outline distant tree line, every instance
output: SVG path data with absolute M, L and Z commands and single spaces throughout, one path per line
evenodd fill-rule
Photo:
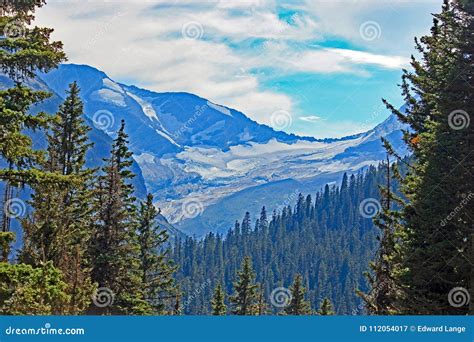
M 350 315 L 362 303 L 356 294 L 356 289 L 367 289 L 364 273 L 377 248 L 377 230 L 374 226 L 371 218 L 376 212 L 364 214 L 364 210 L 371 210 L 370 205 L 378 205 L 379 191 L 377 186 L 383 182 L 385 170 L 383 165 L 377 167 L 370 166 L 367 171 L 349 176 L 345 174 L 340 185 L 326 186 L 313 197 L 300 194 L 294 207 L 290 205 L 286 206 L 279 212 L 275 211 L 268 217 L 265 206 L 261 211 L 259 218 L 252 222 L 250 213 L 246 213 L 242 221 L 238 223 L 224 235 L 210 233 L 200 240 L 190 237 L 183 239 L 176 239 L 171 258 L 180 266 L 176 273 L 176 278 L 185 294 L 192 293 L 197 286 L 210 280 L 211 285 L 206 287 L 183 308 L 185 313 L 196 314 L 206 314 L 212 311 L 210 304 L 215 286 L 219 297 L 225 296 L 227 305 L 231 304 L 235 287 L 235 276 L 243 262 L 246 267 L 251 262 L 256 273 L 256 286 L 252 292 L 262 296 L 268 306 L 265 312 L 274 313 L 284 312 L 282 308 L 272 306 L 270 302 L 272 291 L 279 287 L 289 288 L 295 282 L 297 287 L 306 288 L 305 298 L 309 301 L 312 313 L 318 309 L 325 297 L 331 300 L 337 313 Z M 370 199 L 369 208 L 361 208 L 361 203 L 366 199 Z M 357 310 L 359 315 L 364 310 Z

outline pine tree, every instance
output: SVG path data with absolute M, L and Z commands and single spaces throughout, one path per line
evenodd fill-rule
M 60 269 L 64 275 L 64 279 L 69 286 L 68 290 L 71 296 L 71 303 L 64 309 L 66 313 L 77 314 L 86 309 L 89 304 L 93 289 L 90 277 L 90 262 L 87 248 L 91 234 L 91 203 L 92 198 L 91 187 L 93 170 L 85 167 L 85 160 L 87 151 L 92 145 L 88 140 L 87 134 L 90 130 L 82 118 L 83 112 L 83 104 L 79 97 L 79 89 L 76 83 L 71 83 L 67 98 L 60 108 L 55 120 L 51 124 L 51 133 L 48 133 L 48 158 L 43 164 L 41 170 L 63 176 L 67 179 L 67 183 L 36 184 L 32 187 L 34 192 L 30 202 L 34 212 L 32 216 L 22 221 L 24 232 L 24 246 L 20 259 L 27 263 L 37 266 L 48 261 L 52 261 L 54 266 Z
M 380 187 L 382 201 L 381 205 L 382 209 L 374 218 L 375 225 L 380 229 L 380 233 L 377 237 L 379 245 L 375 260 L 369 264 L 372 272 L 366 273 L 370 288 L 369 293 L 363 293 L 359 290 L 358 293 L 364 300 L 366 304 L 366 309 L 369 314 L 380 315 L 398 314 L 401 310 L 397 307 L 397 303 L 404 294 L 398 283 L 398 277 L 402 268 L 398 242 L 403 240 L 403 229 L 400 223 L 401 217 L 400 213 L 394 209 L 395 205 L 402 206 L 403 202 L 399 197 L 395 195 L 393 187 L 393 181 L 401 179 L 396 163 L 391 164 L 387 154 L 386 162 L 381 164 L 385 170 L 386 184 Z M 389 148 L 386 141 L 384 141 L 385 145 Z
M 335 313 L 332 308 L 332 304 L 330 300 L 328 298 L 324 298 L 321 302 L 319 310 L 316 312 L 321 316 L 334 315 Z
M 160 314 L 164 312 L 166 299 L 175 296 L 174 280 L 172 275 L 176 268 L 170 262 L 167 257 L 167 252 L 165 244 L 167 243 L 169 237 L 166 231 L 159 228 L 156 223 L 156 219 L 160 212 L 155 207 L 153 203 L 153 196 L 149 193 L 145 202 L 141 202 L 138 214 L 138 241 L 140 252 L 140 269 L 142 280 L 145 290 L 145 297 L 153 308 L 155 313 Z
M 28 113 L 30 108 L 50 96 L 47 92 L 30 89 L 24 84 L 25 80 L 34 78 L 37 72 L 47 72 L 66 59 L 60 42 L 50 42 L 50 36 L 53 30 L 48 28 L 26 27 L 34 18 L 34 10 L 43 5 L 45 1 L 3 1 L 0 5 L 0 31 L 7 33 L 6 39 L 0 40 L 0 68 L 14 83 L 13 87 L 0 91 L 0 157 L 5 161 L 6 167 L 0 170 L 0 180 L 4 182 L 4 194 L 2 203 L 1 234 L 8 233 L 10 229 L 10 216 L 13 191 L 27 184 L 30 185 L 42 182 L 60 181 L 54 176 L 36 169 L 37 164 L 42 158 L 42 152 L 33 149 L 31 139 L 25 134 L 25 130 L 44 130 L 52 118 L 44 113 L 33 115 Z M 10 37 L 8 34 L 12 26 L 20 29 L 23 35 Z M 8 258 L 9 252 L 8 247 L 2 250 L 2 258 L 5 262 Z
M 242 221 L 241 228 L 242 235 L 245 236 L 249 234 L 251 230 L 251 222 L 250 213 L 248 212 L 246 212 L 244 217 Z
M 305 295 L 306 291 L 303 285 L 302 280 L 303 280 L 301 275 L 297 274 L 294 279 L 293 285 L 290 287 L 291 293 L 291 300 L 289 306 L 285 307 L 284 312 L 289 315 L 307 315 L 311 314 L 311 308 L 309 303 L 305 299 Z
M 99 178 L 95 196 L 96 214 L 92 248 L 91 252 L 93 263 L 92 277 L 99 287 L 109 289 L 113 294 L 115 299 L 113 304 L 104 308 L 91 306 L 91 313 L 140 314 L 146 314 L 151 312 L 151 308 L 144 298 L 144 285 L 142 281 L 142 274 L 140 268 L 140 249 L 137 239 L 137 227 L 135 199 L 133 195 L 133 188 L 129 181 L 135 176 L 129 169 L 132 164 L 132 153 L 127 149 L 128 137 L 125 131 L 125 125 L 124 120 L 113 143 L 110 158 L 105 160 L 106 164 L 102 169 L 102 174 Z
M 251 260 L 248 256 L 243 259 L 240 271 L 237 272 L 237 279 L 234 283 L 234 295 L 229 298 L 233 306 L 232 313 L 236 315 L 255 315 L 257 310 L 256 310 L 258 299 L 257 293 L 258 285 L 254 283 L 255 279 L 255 273 L 252 267 Z
M 267 314 L 267 304 L 265 301 L 265 291 L 262 283 L 261 282 L 258 286 L 258 300 L 256 314 L 260 316 L 263 315 Z
M 176 288 L 176 294 L 174 298 L 174 302 L 173 311 L 169 314 L 173 315 L 178 316 L 182 314 L 181 298 L 182 294 L 179 285 L 177 285 Z
M 226 315 L 227 311 L 227 307 L 225 303 L 225 294 L 223 290 L 222 285 L 221 283 L 218 283 L 214 291 L 214 294 L 211 303 L 212 311 L 212 315 L 223 316 L 221 315 Z
M 404 71 L 402 82 L 402 91 L 408 105 L 405 113 L 397 111 L 392 105 L 386 104 L 400 120 L 410 126 L 410 130 L 405 132 L 404 139 L 413 153 L 413 161 L 409 166 L 409 173 L 403 181 L 402 189 L 407 201 L 401 212 L 406 237 L 400 247 L 403 258 L 404 271 L 399 276 L 398 281 L 404 291 L 402 300 L 397 304 L 403 314 L 467 314 L 469 306 L 457 307 L 450 305 L 448 295 L 453 288 L 462 287 L 471 290 L 471 313 L 474 312 L 474 280 L 474 269 L 467 260 L 472 260 L 473 252 L 472 213 L 474 209 L 473 201 L 465 200 L 471 196 L 473 187 L 472 178 L 474 163 L 470 157 L 474 143 L 474 125 L 468 123 L 474 107 L 474 53 L 474 18 L 473 7 L 467 2 L 445 0 L 440 14 L 435 15 L 431 34 L 415 41 L 421 59 L 412 58 L 413 72 Z
M 259 229 L 260 231 L 265 232 L 268 228 L 268 221 L 267 214 L 265 206 L 263 206 L 261 210 L 259 221 Z

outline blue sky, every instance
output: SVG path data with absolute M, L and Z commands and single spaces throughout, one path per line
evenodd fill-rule
M 406 67 L 413 49 L 413 37 L 429 32 L 431 21 L 430 13 L 437 13 L 442 1 L 374 0 L 294 0 L 290 1 L 258 0 L 219 0 L 197 1 L 180 0 L 122 1 L 53 1 L 38 12 L 37 24 L 56 28 L 54 38 L 62 40 L 71 63 L 89 64 L 102 70 L 116 81 L 130 83 L 156 91 L 189 91 L 213 101 L 242 111 L 256 121 L 290 132 L 318 137 L 339 137 L 364 131 L 384 120 L 388 114 L 381 104 L 381 97 L 386 98 L 396 105 L 402 104 L 397 85 L 400 81 L 401 68 Z

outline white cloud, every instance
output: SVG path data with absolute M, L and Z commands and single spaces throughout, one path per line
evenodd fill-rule
M 408 58 L 397 56 L 388 56 L 346 49 L 328 48 L 322 48 L 318 46 L 302 47 L 298 45 L 293 46 L 283 43 L 268 43 L 260 56 L 254 57 L 253 64 L 263 66 L 272 66 L 280 70 L 288 72 L 297 72 L 320 73 L 324 74 L 331 73 L 352 73 L 360 75 L 367 75 L 365 67 L 371 65 L 388 69 L 399 69 L 408 64 Z
M 185 91 L 194 93 L 217 103 L 238 109 L 258 121 L 269 125 L 271 113 L 281 110 L 291 112 L 295 104 L 291 97 L 283 93 L 263 88 L 259 76 L 246 71 L 258 68 L 272 68 L 281 73 L 289 72 L 332 73 L 339 72 L 365 74 L 364 66 L 369 65 L 386 68 L 397 68 L 404 63 L 402 58 L 352 50 L 330 49 L 306 45 L 306 41 L 320 38 L 328 28 L 327 18 L 318 17 L 311 14 L 312 5 L 307 5 L 301 13 L 293 17 L 290 23 L 278 17 L 275 1 L 252 0 L 236 1 L 227 0 L 198 2 L 194 1 L 172 1 L 154 0 L 150 1 L 69 2 L 53 1 L 38 11 L 36 24 L 56 28 L 53 38 L 63 40 L 70 62 L 91 65 L 104 71 L 113 79 L 158 91 Z M 250 37 L 267 41 L 263 50 L 239 49 L 231 48 L 236 44 L 246 44 Z M 183 26 L 191 22 L 201 24 L 193 26 L 195 37 L 202 39 L 186 39 L 182 36 Z
M 375 65 L 386 68 L 391 69 L 400 69 L 408 64 L 408 58 L 401 57 L 397 56 L 388 56 L 375 54 L 359 51 L 344 49 L 326 49 L 327 52 L 332 53 L 336 55 L 341 57 L 344 62 L 358 64 Z
M 293 104 L 291 98 L 285 94 L 260 89 L 257 77 L 246 73 L 242 77 L 238 77 L 242 68 L 250 68 L 248 61 L 223 43 L 200 39 L 184 39 L 181 33 L 183 25 L 194 19 L 207 24 L 202 24 L 204 37 L 209 30 L 225 27 L 226 34 L 239 36 L 244 35 L 246 28 L 231 20 L 227 25 L 220 13 L 221 9 L 194 14 L 188 13 L 185 8 L 183 15 L 162 15 L 156 9 L 153 15 L 143 15 L 158 3 L 139 2 L 130 4 L 119 2 L 113 4 L 96 2 L 67 4 L 53 2 L 38 11 L 36 24 L 56 28 L 53 38 L 63 40 L 70 62 L 91 65 L 104 71 L 114 80 L 128 82 L 157 91 L 185 91 L 197 94 L 217 103 L 233 107 L 244 112 L 257 121 L 269 124 L 269 114 L 280 109 L 289 110 Z M 275 20 L 265 15 L 267 22 L 262 23 L 261 32 L 266 31 L 262 28 Z M 247 19 L 243 19 L 242 25 L 248 25 Z M 276 31 L 267 35 L 275 35 Z
M 413 51 L 414 44 L 413 37 L 428 33 L 432 20 L 431 13 L 438 13 L 441 7 L 441 1 L 435 0 L 359 0 L 355 1 L 345 0 L 333 0 L 329 1 L 319 0 L 302 0 L 305 4 L 301 6 L 306 12 L 315 17 L 321 31 L 325 37 L 331 38 L 336 37 L 345 39 L 359 46 L 363 46 L 366 50 L 374 52 L 409 56 Z M 368 22 L 375 22 L 380 28 L 379 36 L 368 42 L 361 34 L 360 30 L 362 25 Z
M 312 123 L 318 122 L 321 118 L 318 116 L 313 115 L 309 116 L 303 116 L 299 117 L 300 120 Z

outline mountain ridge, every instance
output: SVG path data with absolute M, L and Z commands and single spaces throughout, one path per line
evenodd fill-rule
M 112 138 L 120 120 L 125 119 L 130 140 L 130 147 L 143 175 L 147 190 L 155 196 L 158 205 L 173 225 L 190 235 L 202 235 L 210 231 L 226 231 L 244 211 L 258 211 L 256 207 L 266 205 L 270 209 L 275 207 L 299 187 L 307 192 L 314 192 L 325 182 L 337 182 L 343 172 L 356 172 L 370 165 L 376 164 L 386 156 L 379 137 L 386 137 L 399 149 L 403 149 L 401 142 L 401 125 L 392 115 L 369 131 L 337 139 L 320 139 L 289 134 L 258 123 L 237 110 L 217 104 L 197 95 L 184 92 L 169 92 L 161 93 L 113 81 L 106 73 L 87 65 L 63 64 L 57 70 L 39 76 L 50 88 L 62 95 L 70 82 L 77 81 L 80 87 L 86 115 L 100 131 Z M 231 201 L 235 214 L 227 216 L 222 211 L 227 201 Z M 274 196 L 271 201 L 264 200 L 267 196 L 260 190 L 264 187 L 273 190 Z M 98 117 L 102 112 L 105 116 L 107 127 L 103 127 Z M 249 205 L 247 193 L 256 193 Z

